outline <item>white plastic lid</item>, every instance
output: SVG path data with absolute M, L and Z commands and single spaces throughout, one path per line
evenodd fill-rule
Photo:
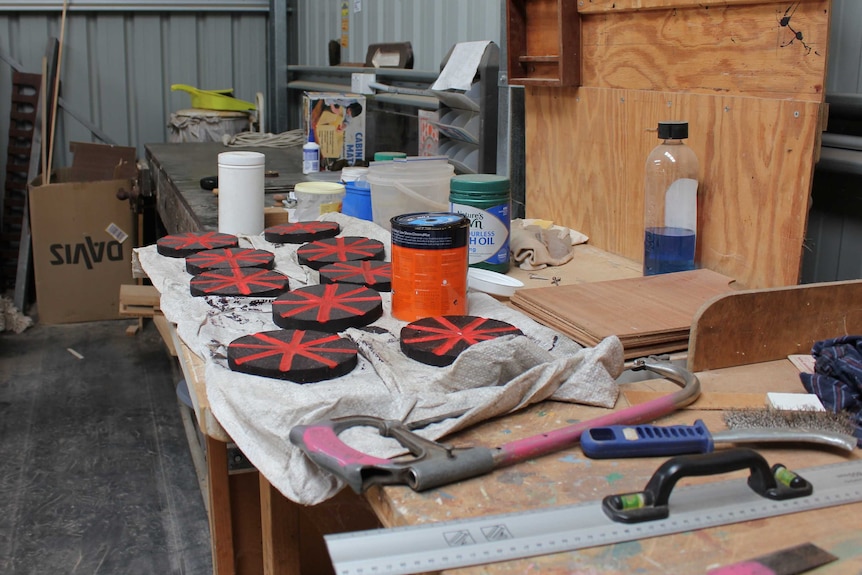
M 232 152 L 223 152 L 218 154 L 218 162 L 220 165 L 233 166 L 257 166 L 265 164 L 265 156 L 263 153 L 246 151 L 234 151 Z
M 472 267 L 468 269 L 468 288 L 477 291 L 503 297 L 511 297 L 517 288 L 524 287 L 524 284 L 520 281 L 507 275 L 479 268 Z
M 346 191 L 344 185 L 335 182 L 317 181 L 310 182 L 302 182 L 295 184 L 294 193 L 323 194 L 342 194 Z

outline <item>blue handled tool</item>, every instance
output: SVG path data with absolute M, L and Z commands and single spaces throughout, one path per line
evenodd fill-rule
M 711 433 L 702 420 L 696 420 L 694 425 L 659 426 L 655 425 L 614 425 L 590 428 L 581 435 L 580 442 L 583 453 L 593 459 L 662 456 L 713 452 L 716 443 L 766 443 L 783 442 L 820 444 L 851 451 L 855 448 L 855 438 L 837 433 L 803 430 L 764 428 L 738 429 Z

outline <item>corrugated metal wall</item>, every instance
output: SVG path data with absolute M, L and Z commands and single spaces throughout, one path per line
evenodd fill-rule
M 833 4 L 828 59 L 827 86 L 827 93 L 862 93 L 862 35 L 859 30 L 862 20 L 862 3 L 857 0 L 833 0 Z
M 801 283 L 807 283 L 862 278 L 862 197 L 860 176 L 851 174 L 843 175 L 816 169 L 812 193 L 813 200 L 809 214 L 801 274 Z M 859 26 L 862 22 L 862 3 L 857 0 L 833 0 L 833 4 L 826 89 L 827 94 L 862 93 L 862 36 L 859 32 Z
M 267 14 L 263 12 L 145 12 L 97 11 L 79 12 L 70 10 L 67 15 L 62 60 L 62 97 L 73 111 L 97 127 L 117 144 L 136 146 L 141 157 L 145 143 L 167 141 L 167 125 L 171 112 L 190 107 L 190 96 L 183 92 L 171 92 L 170 84 L 179 83 L 204 88 L 234 88 L 237 98 L 254 101 L 256 92 L 266 93 L 266 54 Z M 20 64 L 28 72 L 39 73 L 49 37 L 60 38 L 60 12 L 0 12 L 0 52 Z M 66 144 L 55 149 L 54 166 L 68 165 L 68 141 L 94 141 L 89 130 L 67 113 L 60 112 L 55 139 Z M 6 136 L 8 132 L 11 68 L 6 62 L 0 62 L 0 169 L 5 169 Z
M 62 96 L 74 113 L 97 127 L 117 144 L 136 146 L 141 157 L 145 143 L 167 141 L 170 113 L 191 106 L 188 94 L 170 91 L 170 84 L 179 83 L 205 88 L 234 88 L 236 97 L 254 102 L 256 92 L 267 93 L 266 74 L 267 13 L 261 11 L 261 1 L 213 2 L 209 8 L 185 0 L 164 13 L 150 8 L 148 2 L 100 2 L 73 3 L 67 15 L 62 64 Z M 348 8 L 349 46 L 343 52 L 342 61 L 363 62 L 368 44 L 411 40 L 417 70 L 437 70 L 448 49 L 456 42 L 481 39 L 500 41 L 502 0 L 296 0 L 292 2 L 297 32 L 296 53 L 289 56 L 291 64 L 327 65 L 327 41 L 341 37 L 342 4 Z M 60 38 L 60 1 L 53 10 L 43 2 L 25 0 L 14 5 L 18 11 L 0 0 L 0 54 L 22 65 L 25 71 L 39 73 L 49 37 Z M 96 141 L 88 129 L 66 112 L 58 116 L 54 167 L 69 164 L 68 141 Z M 11 66 L 0 59 L 0 174 L 5 170 L 10 94 Z
M 501 14 L 504 1 L 498 0 L 296 0 L 296 12 L 299 34 L 298 56 L 292 63 L 314 66 L 328 66 L 327 44 L 331 40 L 341 40 L 342 5 L 346 5 L 348 16 L 348 47 L 342 50 L 342 62 L 364 63 L 368 45 L 374 43 L 410 41 L 414 54 L 414 69 L 431 71 L 438 70 L 443 57 L 455 43 L 474 40 L 491 40 L 500 45 L 502 23 Z

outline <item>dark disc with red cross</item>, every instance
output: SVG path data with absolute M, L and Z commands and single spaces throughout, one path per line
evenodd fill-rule
M 363 261 L 333 263 L 320 268 L 319 273 L 321 283 L 345 283 L 365 286 L 380 292 L 391 292 L 391 263 L 377 260 L 366 260 Z
M 400 336 L 400 347 L 408 357 L 426 364 L 440 367 L 450 365 L 465 350 L 476 343 L 489 340 L 506 335 L 523 335 L 519 329 L 503 321 L 468 315 L 447 315 L 423 318 L 413 322 L 402 328 Z
M 157 240 L 157 252 L 166 257 L 183 258 L 195 253 L 205 250 L 238 247 L 238 238 L 234 235 L 215 232 L 190 232 L 165 236 Z
M 297 251 L 297 259 L 299 263 L 317 270 L 329 264 L 350 261 L 377 260 L 383 260 L 385 256 L 385 251 L 383 243 L 379 241 L 362 237 L 346 236 L 348 237 L 339 237 L 316 241 L 301 246 Z
M 288 329 L 304 329 L 337 332 L 353 327 L 360 327 L 370 324 L 382 316 L 382 301 L 379 293 L 366 287 L 349 284 L 319 284 L 300 288 L 283 294 L 272 302 L 273 321 L 276 325 Z
M 288 380 L 298 383 L 310 383 L 339 377 L 348 373 L 356 367 L 358 360 L 358 352 L 356 344 L 350 340 L 332 333 L 307 330 L 273 330 L 243 336 L 231 342 L 228 347 L 228 363 L 231 370 L 261 376 Z
M 338 223 L 325 221 L 305 221 L 301 222 L 285 223 L 269 227 L 264 230 L 264 238 L 271 243 L 281 243 L 300 244 L 330 238 L 337 236 L 340 231 L 340 227 Z
M 224 248 L 222 249 L 205 250 L 186 256 L 186 270 L 191 274 L 196 275 L 209 270 L 252 267 L 272 270 L 274 266 L 274 254 L 268 251 L 248 248 Z
M 258 268 L 231 268 L 222 270 L 212 270 L 204 272 L 192 278 L 190 284 L 191 296 L 208 296 L 213 295 L 246 297 L 250 296 L 265 297 L 276 297 L 289 289 L 288 277 L 280 273 L 270 270 Z

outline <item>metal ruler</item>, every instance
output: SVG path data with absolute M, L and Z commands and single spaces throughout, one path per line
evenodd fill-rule
M 337 575 L 397 575 L 432 571 L 512 560 L 695 530 L 862 501 L 862 459 L 796 471 L 814 486 L 814 493 L 806 497 L 778 501 L 762 498 L 748 487 L 744 478 L 676 488 L 670 499 L 670 516 L 666 519 L 634 524 L 616 523 L 606 516 L 599 501 L 566 506 L 413 526 L 345 533 L 324 536 Z

